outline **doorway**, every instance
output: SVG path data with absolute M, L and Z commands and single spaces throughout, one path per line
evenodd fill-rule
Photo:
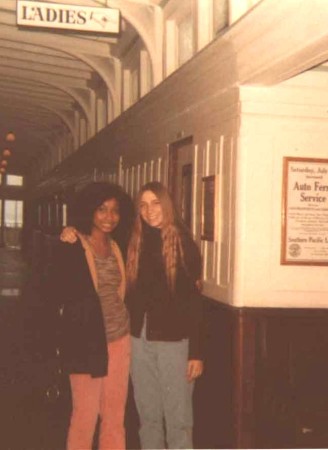
M 189 229 L 191 229 L 193 212 L 192 196 L 193 176 L 193 163 L 194 159 L 193 150 L 193 140 L 191 136 L 174 143 L 169 146 L 169 173 L 168 186 L 174 202 L 177 209 L 180 213 L 185 223 Z
M 23 223 L 23 200 L 16 200 L 2 199 L 0 208 L 1 212 L 1 242 L 2 246 L 13 248 L 21 248 L 21 238 Z

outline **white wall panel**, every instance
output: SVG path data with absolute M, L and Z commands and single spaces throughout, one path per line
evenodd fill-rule
M 312 74 L 306 73 L 279 86 L 268 88 L 242 88 L 242 117 L 237 176 L 240 184 L 237 195 L 237 241 L 238 255 L 235 268 L 235 304 L 242 306 L 301 308 L 303 307 L 324 308 L 328 307 L 328 286 L 327 267 L 308 265 L 281 265 L 280 259 L 282 232 L 282 203 L 283 157 L 327 158 L 327 138 L 328 132 L 327 109 L 327 93 L 326 88 L 319 89 L 318 73 L 313 73 L 312 85 L 308 82 Z M 304 86 L 301 97 L 299 88 L 304 79 Z
M 163 159 L 161 158 L 155 159 L 157 160 L 144 161 L 140 164 L 123 169 L 124 177 L 124 186 L 127 192 L 134 198 L 142 186 L 144 184 L 151 181 L 159 181 L 163 182 L 164 176 Z M 122 158 L 123 166 L 125 161 Z

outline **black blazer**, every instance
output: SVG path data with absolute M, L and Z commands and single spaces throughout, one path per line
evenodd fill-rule
M 89 373 L 93 378 L 107 375 L 108 357 L 106 337 L 100 301 L 94 286 L 85 254 L 84 248 L 79 240 L 74 244 L 59 243 L 56 247 L 45 284 L 45 289 L 48 302 L 60 308 L 62 312 L 60 323 L 60 350 L 64 369 L 69 373 Z
M 204 347 L 204 332 L 203 299 L 196 286 L 196 282 L 201 276 L 201 257 L 197 246 L 188 234 L 182 232 L 182 244 L 184 252 L 185 269 L 180 262 L 178 266 L 175 290 L 173 296 L 169 291 L 166 279 L 164 263 L 162 255 L 162 243 L 160 230 L 143 223 L 142 247 L 140 256 L 138 276 L 135 285 L 128 290 L 126 300 L 130 315 L 131 334 L 136 337 L 140 337 L 145 315 L 147 315 L 146 330 L 146 338 L 151 341 L 178 341 L 184 338 L 189 338 L 189 359 L 203 359 Z

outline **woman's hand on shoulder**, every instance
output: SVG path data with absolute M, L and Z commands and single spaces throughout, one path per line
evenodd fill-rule
M 190 382 L 201 376 L 203 372 L 204 365 L 202 360 L 190 360 L 188 361 L 187 374 L 187 378 L 189 382 Z
M 65 227 L 62 231 L 60 235 L 60 239 L 63 243 L 64 242 L 72 244 L 76 242 L 77 238 L 77 231 L 74 227 L 68 226 L 70 227 Z

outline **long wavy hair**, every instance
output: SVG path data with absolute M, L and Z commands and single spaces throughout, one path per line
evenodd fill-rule
M 139 192 L 136 199 L 136 209 L 137 213 L 128 248 L 126 271 L 128 287 L 134 286 L 138 275 L 139 263 L 143 237 L 142 230 L 142 221 L 140 213 L 140 204 L 143 193 L 150 190 L 160 201 L 163 213 L 163 221 L 161 229 L 162 247 L 162 253 L 168 286 L 171 291 L 174 291 L 177 273 L 177 268 L 180 263 L 185 267 L 184 258 L 184 254 L 181 239 L 182 233 L 189 233 L 186 227 L 177 213 L 170 195 L 167 189 L 159 182 L 153 181 L 144 185 Z

